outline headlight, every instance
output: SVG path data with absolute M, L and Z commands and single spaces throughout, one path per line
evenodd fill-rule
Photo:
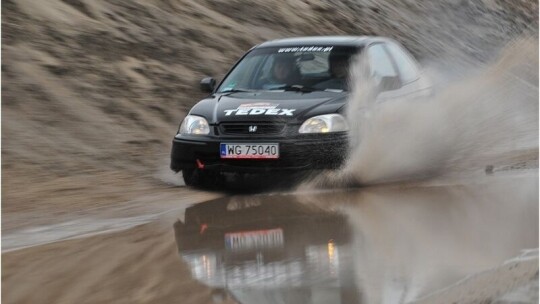
M 336 114 L 327 114 L 313 117 L 306 120 L 299 129 L 299 133 L 324 133 L 337 132 L 348 131 L 348 126 L 346 120 L 342 115 Z
M 203 117 L 191 115 L 187 115 L 183 121 L 177 134 L 186 135 L 204 135 L 209 134 L 210 130 L 207 120 Z

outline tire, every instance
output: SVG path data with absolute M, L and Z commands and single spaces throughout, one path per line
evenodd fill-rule
M 182 169 L 182 174 L 184 181 L 185 185 L 188 186 L 198 188 L 210 188 L 217 185 L 219 174 L 216 172 L 208 171 L 204 171 L 197 169 Z
M 200 177 L 196 169 L 186 169 L 182 170 L 182 176 L 184 180 L 185 185 L 188 186 L 196 187 L 199 183 Z

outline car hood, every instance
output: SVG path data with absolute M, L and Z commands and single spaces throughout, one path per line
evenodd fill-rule
M 210 124 L 218 124 L 222 122 L 243 122 L 278 121 L 290 123 L 299 123 L 310 117 L 331 113 L 338 113 L 342 111 L 346 101 L 347 92 L 333 92 L 319 91 L 306 93 L 296 92 L 266 92 L 247 92 L 216 94 L 199 102 L 190 112 L 190 114 L 203 116 L 208 120 Z

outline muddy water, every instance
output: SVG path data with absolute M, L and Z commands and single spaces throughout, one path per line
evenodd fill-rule
M 466 281 L 460 285 L 470 285 L 467 293 L 454 292 L 451 296 L 438 296 L 438 291 L 472 275 L 483 273 L 485 277 L 501 276 L 500 272 L 489 272 L 511 258 L 519 255 L 521 250 L 538 247 L 538 176 L 534 174 L 525 176 L 494 176 L 468 184 L 379 187 L 350 190 L 321 191 L 314 193 L 247 196 L 236 196 L 200 203 L 186 210 L 184 220 L 175 222 L 175 236 L 180 256 L 189 267 L 194 278 L 211 288 L 215 298 L 232 299 L 242 303 L 409 303 L 428 296 L 434 298 L 434 303 L 454 302 L 465 303 L 497 299 L 514 288 L 531 282 L 538 271 L 538 254 L 530 264 L 504 271 L 506 279 L 492 280 L 488 289 L 476 280 Z
M 186 206 L 222 196 L 223 194 L 218 193 L 194 191 L 184 188 L 164 189 L 161 193 L 155 194 L 143 195 L 133 200 L 115 204 L 111 206 L 104 206 L 80 209 L 61 216 L 52 216 L 46 213 L 39 213 L 39 220 L 30 214 L 21 214 L 27 217 L 18 220 L 24 223 L 19 227 L 7 224 L 3 227 L 2 238 L 2 253 L 71 239 L 88 237 L 94 235 L 111 233 L 128 229 L 161 219 L 171 214 L 181 216 Z M 11 217 L 11 222 L 16 222 Z
M 107 217 L 89 217 L 58 225 L 44 226 L 12 239 L 3 237 L 11 242 L 26 242 L 27 248 L 2 253 L 2 279 L 3 303 L 211 303 L 222 298 L 227 303 L 404 303 L 419 301 L 423 303 L 472 303 L 509 296 L 524 303 L 537 303 L 538 252 L 533 252 L 507 263 L 524 249 L 538 248 L 538 174 L 536 169 L 514 170 L 494 170 L 493 174 L 457 183 L 443 182 L 344 189 L 316 190 L 209 198 L 187 204 L 185 196 L 167 197 L 156 196 L 146 207 L 113 212 Z M 62 242 L 58 237 L 74 238 Z M 46 239 L 51 234 L 57 239 Z

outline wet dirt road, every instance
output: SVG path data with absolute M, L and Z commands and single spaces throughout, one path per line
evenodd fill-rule
M 226 196 L 205 201 L 189 207 L 176 194 L 177 205 L 172 197 L 156 197 L 155 204 L 162 200 L 167 207 L 143 218 L 139 216 L 111 217 L 107 223 L 96 221 L 95 225 L 76 222 L 69 226 L 45 226 L 35 231 L 34 240 L 13 234 L 3 234 L 4 245 L 11 244 L 13 248 L 3 248 L 2 261 L 3 300 L 8 303 L 212 303 L 212 299 L 233 303 L 410 303 L 475 303 L 481 301 L 504 303 L 536 303 L 538 287 L 538 251 L 521 251 L 538 248 L 538 175 L 536 170 L 523 170 L 516 173 L 495 174 L 466 184 L 444 182 L 341 190 L 322 190 L 269 194 Z M 83 232 L 74 239 L 41 244 L 35 240 L 40 234 L 63 230 L 102 232 L 85 238 Z M 25 244 L 15 244 L 12 239 L 25 240 Z M 15 245 L 28 248 L 16 250 Z

